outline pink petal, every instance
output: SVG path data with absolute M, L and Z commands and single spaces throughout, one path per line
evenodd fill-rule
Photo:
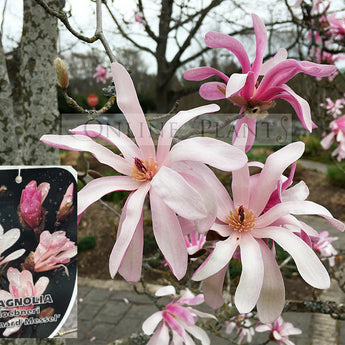
M 142 265 L 143 247 L 143 239 L 144 241 L 143 232 L 143 216 L 142 216 L 138 223 L 131 241 L 129 246 L 128 246 L 127 250 L 120 267 L 118 271 L 121 276 L 128 282 L 136 282 L 140 280 L 141 274 Z
M 239 149 L 216 139 L 207 137 L 194 137 L 182 141 L 176 144 L 170 152 L 170 159 L 172 162 L 181 160 L 198 161 L 207 164 L 224 171 L 231 171 L 236 170 L 244 166 L 247 161 L 247 156 Z
M 209 305 L 212 308 L 216 309 L 222 306 L 224 302 L 223 295 L 223 287 L 224 279 L 228 266 L 224 266 L 220 271 L 213 275 L 203 280 L 202 287 L 205 299 L 205 303 Z
M 261 241 L 258 241 L 260 248 L 263 261 L 264 265 L 264 276 L 263 283 L 259 298 L 257 304 L 258 315 L 261 322 L 267 323 L 271 323 L 275 321 L 279 316 L 283 310 L 285 299 L 285 293 L 284 282 L 280 271 L 274 256 L 273 252 L 269 249 L 267 245 Z
M 132 178 L 128 176 L 108 176 L 95 179 L 88 183 L 78 194 L 78 215 L 84 212 L 90 205 L 98 200 L 105 195 L 112 192 L 122 190 L 128 191 L 133 190 L 140 188 L 143 184 L 143 182 L 137 181 Z
M 264 75 L 272 68 L 279 63 L 287 59 L 287 52 L 285 48 L 280 48 L 273 58 L 272 58 L 261 65 L 260 74 L 260 75 Z
M 6 337 L 7 337 L 16 332 L 21 328 L 22 324 L 20 322 L 20 325 L 16 326 L 7 327 L 3 333 L 3 336 Z M 19 321 L 24 321 L 24 318 L 20 317 L 16 317 L 11 319 L 7 322 L 13 322 L 13 326 L 14 325 Z
M 49 279 L 46 277 L 40 277 L 36 283 L 34 287 L 35 288 L 35 292 L 34 296 L 37 297 L 41 296 L 43 294 L 47 287 L 49 283 Z M 22 273 L 25 272 L 24 270 Z
M 159 323 L 163 320 L 162 312 L 160 311 L 157 312 L 153 314 L 145 320 L 142 326 L 142 328 L 143 332 L 147 335 L 151 335 L 154 331 Z
M 255 85 L 257 80 L 255 77 L 254 73 L 251 71 L 249 71 L 247 77 L 246 82 L 241 92 L 242 97 L 247 100 L 248 100 L 254 96 L 255 90 Z
M 248 128 L 247 140 L 246 141 L 245 152 L 248 152 L 252 147 L 255 140 L 256 126 L 256 119 L 254 118 L 248 118 L 247 115 L 236 121 L 235 130 L 233 136 L 233 144 L 235 145 L 238 135 L 239 134 L 241 133 L 240 130 L 243 124 L 246 124 Z M 239 146 L 242 147 L 242 145 Z
M 42 200 L 41 198 L 41 203 L 42 205 L 44 201 L 49 192 L 50 188 L 50 184 L 46 182 L 44 182 L 40 184 L 37 188 L 37 190 L 41 192 Z
M 304 144 L 301 142 L 296 142 L 290 144 L 270 155 L 267 159 L 265 165 L 260 174 L 251 196 L 250 205 L 249 209 L 253 210 L 255 215 L 260 215 L 267 203 L 272 192 L 276 189 L 277 183 L 280 179 L 282 174 L 286 168 L 302 156 L 304 149 Z
M 259 74 L 262 63 L 263 55 L 266 48 L 267 42 L 267 34 L 266 29 L 264 24 L 261 20 L 256 14 L 252 14 L 252 17 L 255 35 L 256 41 L 256 57 L 253 64 L 251 69 L 254 73 L 255 78 L 254 79 L 256 80 Z
M 245 74 L 233 73 L 230 77 L 227 84 L 226 89 L 226 97 L 231 97 L 238 93 L 245 85 L 249 74 Z
M 207 215 L 207 211 L 205 207 L 203 199 L 198 191 L 189 184 L 186 181 L 179 173 L 167 167 L 163 166 L 154 177 L 151 182 L 152 189 L 167 206 L 173 210 L 179 215 L 185 218 L 193 220 L 205 218 Z
M 288 201 L 292 201 L 296 200 L 303 201 L 307 198 L 309 194 L 309 190 L 307 186 L 304 181 L 300 181 L 300 182 L 293 186 L 283 192 L 282 197 L 283 202 Z
M 223 83 L 219 82 L 208 82 L 203 84 L 202 84 L 199 90 L 200 96 L 205 99 L 208 100 L 217 100 L 226 98 L 225 93 L 227 85 Z
M 25 253 L 25 249 L 20 249 L 13 252 L 8 255 L 2 260 L 0 260 L 0 265 L 5 264 L 3 263 L 9 262 L 15 260 L 20 257 Z
M 0 245 L 0 254 L 12 246 L 17 242 L 20 237 L 20 231 L 18 228 L 14 228 L 5 232 L 2 236 L 0 234 L 0 240 L 1 238 Z
M 84 125 L 81 125 L 69 131 L 74 134 L 85 135 L 89 137 L 103 138 L 119 149 L 125 158 L 131 160 L 135 157 L 144 159 L 147 157 L 142 157 L 139 149 L 135 143 L 126 135 L 117 129 L 111 126 L 98 124 L 88 124 Z
M 242 269 L 240 280 L 236 290 L 234 299 L 236 307 L 240 313 L 246 313 L 251 311 L 257 303 L 259 297 L 263 282 L 264 270 L 264 266 L 259 245 L 255 239 L 249 234 L 241 234 L 240 242 L 240 246 Z
M 323 148 L 325 149 L 329 149 L 331 145 L 334 140 L 335 133 L 333 132 L 332 132 L 327 135 L 327 136 L 322 139 L 320 143 Z
M 109 261 L 109 267 L 112 278 L 115 276 L 118 270 L 122 263 L 124 257 L 132 239 L 138 224 L 141 218 L 144 201 L 148 192 L 151 184 L 147 183 L 142 185 L 139 189 L 131 193 L 128 197 L 125 205 L 126 209 L 126 212 L 122 212 L 120 221 L 121 223 L 118 230 L 120 234 L 117 239 L 111 253 Z
M 226 82 L 228 81 L 228 77 L 223 73 L 211 67 L 197 67 L 199 68 L 194 68 L 186 71 L 185 73 L 184 71 L 183 77 L 187 80 L 196 81 L 200 81 L 208 78 L 212 76 L 217 76 L 221 78 Z
M 249 59 L 244 47 L 238 40 L 228 35 L 216 32 L 208 32 L 205 37 L 205 42 L 208 47 L 213 48 L 225 48 L 232 52 L 237 58 L 242 67 L 242 73 L 247 73 L 251 68 Z
M 116 98 L 117 104 L 123 113 L 142 152 L 144 157 L 148 158 L 150 157 L 155 158 L 155 148 L 147 124 L 144 114 L 138 100 L 136 92 L 132 81 L 127 71 L 121 64 L 114 62 L 111 66 L 112 73 L 116 90 Z
M 192 278 L 195 281 L 200 281 L 210 277 L 217 273 L 228 264 L 232 257 L 239 243 L 238 237 L 234 233 L 234 235 L 223 241 L 217 242 L 214 250 L 207 259 L 208 260 L 197 269 Z
M 180 111 L 174 116 L 166 122 L 162 129 L 158 140 L 157 153 L 157 159 L 158 163 L 163 163 L 169 152 L 173 138 L 178 130 L 186 123 L 197 116 L 208 113 L 217 111 L 220 109 L 218 105 L 214 104 L 203 106 L 186 111 Z
M 169 330 L 165 323 L 162 323 L 161 325 L 156 332 L 151 338 L 147 344 L 148 345 L 169 345 L 169 338 L 170 340 L 169 334 Z
M 327 65 L 317 64 L 312 62 L 304 61 L 300 62 L 293 59 L 288 59 L 279 63 L 270 69 L 265 75 L 260 84 L 255 97 L 258 99 L 260 99 L 262 93 L 266 90 L 275 86 L 280 86 L 284 84 L 297 74 L 302 72 L 313 76 L 320 77 L 329 76 L 337 70 L 337 67 L 333 65 Z
M 174 211 L 172 211 L 156 193 L 155 190 L 151 189 L 150 194 L 151 213 L 152 215 L 153 230 L 157 244 L 160 249 L 173 273 L 179 280 L 183 278 L 186 272 L 187 268 L 188 257 L 187 250 L 182 231 Z
M 67 150 L 78 151 L 87 151 L 91 153 L 100 163 L 106 164 L 122 174 L 129 175 L 131 174 L 132 165 L 128 163 L 128 161 L 101 145 L 97 143 L 90 138 L 83 135 L 43 135 L 40 140 L 46 144 L 54 147 Z
M 280 227 L 267 227 L 269 228 L 255 230 L 255 237 L 266 238 L 271 238 L 276 242 L 293 257 L 299 272 L 302 277 L 307 283 L 316 288 L 323 289 L 329 288 L 330 284 L 330 279 L 327 271 L 315 253 L 303 240 L 294 234 Z

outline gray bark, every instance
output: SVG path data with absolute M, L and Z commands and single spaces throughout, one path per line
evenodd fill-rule
M 17 157 L 9 156 L 5 158 L 6 164 L 16 164 L 19 160 L 21 164 L 32 165 L 59 164 L 58 150 L 47 146 L 39 141 L 40 137 L 45 134 L 59 134 L 59 116 L 57 102 L 56 77 L 53 63 L 57 53 L 57 19 L 50 16 L 33 0 L 24 0 L 24 15 L 22 36 L 19 48 L 19 70 L 18 74 L 19 86 L 18 100 L 13 102 L 17 128 L 15 135 L 18 147 L 14 146 L 17 151 Z M 48 4 L 59 10 L 60 0 L 50 0 Z
M 11 96 L 11 86 L 9 81 L 3 49 L 2 45 L 0 40 L 0 165 L 11 164 L 19 164 L 20 162 L 17 151 L 17 146 L 18 148 L 16 137 L 19 134 L 16 134 L 16 128 L 13 108 L 13 104 Z

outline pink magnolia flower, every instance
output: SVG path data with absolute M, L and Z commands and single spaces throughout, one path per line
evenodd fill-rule
M 255 333 L 254 327 L 252 327 L 252 323 L 247 319 L 253 316 L 252 312 L 246 314 L 239 314 L 238 316 L 234 317 L 231 320 L 233 321 L 226 321 L 226 327 L 225 332 L 226 334 L 230 334 L 234 332 L 235 330 L 237 337 L 238 335 L 238 343 L 241 344 L 243 339 L 246 337 L 246 341 L 249 343 L 251 342 L 253 337 Z
M 280 316 L 277 320 L 272 323 L 274 324 L 265 324 L 257 326 L 255 330 L 258 332 L 264 332 L 269 331 L 270 333 L 270 339 L 282 345 L 294 345 L 294 343 L 290 340 L 287 338 L 291 335 L 297 335 L 302 333 L 303 332 L 299 329 L 294 327 L 292 323 L 286 322 L 284 322 L 283 318 Z
M 106 79 L 110 78 L 111 76 L 112 75 L 108 73 L 108 71 L 99 64 L 96 69 L 96 73 L 93 76 L 93 78 L 95 78 L 97 82 L 102 82 L 104 84 L 106 83 Z
M 28 226 L 32 229 L 38 228 L 41 223 L 43 215 L 42 205 L 45 199 L 48 194 L 50 188 L 50 184 L 45 182 L 41 183 L 38 187 L 35 180 L 30 181 L 22 192 L 19 208 L 21 217 Z
M 318 233 L 310 227 L 297 220 L 293 215 L 312 214 L 322 216 L 338 229 L 344 232 L 345 224 L 333 218 L 329 211 L 322 206 L 310 201 L 304 201 L 308 194 L 308 189 L 304 183 L 300 183 L 293 187 L 287 188 L 292 182 L 292 178 L 283 178 L 282 174 L 286 168 L 297 160 L 303 153 L 305 145 L 301 142 L 297 142 L 288 145 L 269 156 L 264 165 L 258 164 L 262 169 L 260 173 L 250 176 L 248 167 L 254 164 L 250 162 L 242 168 L 232 173 L 232 200 L 225 189 L 222 194 L 218 196 L 218 207 L 217 222 L 210 228 L 226 239 L 216 243 L 214 251 L 198 269 L 192 279 L 198 281 L 203 281 L 203 289 L 206 303 L 216 309 L 223 304 L 222 290 L 224 278 L 228 264 L 235 252 L 239 247 L 242 266 L 242 271 L 239 283 L 236 290 L 234 301 L 239 313 L 249 313 L 257 304 L 258 316 L 262 322 L 272 322 L 280 315 L 284 305 L 285 295 L 283 279 L 275 258 L 274 246 L 270 249 L 268 238 L 275 242 L 291 255 L 295 262 L 299 273 L 306 282 L 319 289 L 329 288 L 330 280 L 327 271 L 313 250 L 297 234 L 301 229 L 311 237 Z M 246 126 L 243 126 L 235 144 L 244 150 L 247 141 Z M 278 188 L 278 195 L 274 196 Z
M 87 184 L 78 194 L 78 215 L 82 214 L 90 205 L 108 193 L 119 190 L 128 190 L 132 192 L 127 199 L 122 212 L 117 233 L 117 240 L 112 251 L 109 263 L 111 276 L 114 277 L 118 271 L 126 280 L 135 281 L 140 278 L 143 246 L 143 222 L 142 215 L 144 202 L 147 194 L 149 193 L 154 234 L 158 245 L 175 276 L 180 279 L 184 276 L 187 266 L 187 249 L 176 213 L 185 218 L 195 220 L 203 227 L 209 227 L 214 220 L 216 209 L 209 182 L 217 177 L 203 164 L 206 163 L 219 169 L 237 169 L 243 166 L 247 159 L 242 151 L 217 139 L 193 137 L 179 142 L 170 149 L 173 137 L 178 129 L 188 121 L 201 114 L 217 111 L 219 107 L 215 104 L 180 112 L 170 119 L 163 127 L 159 137 L 156 151 L 142 110 L 139 104 L 131 78 L 123 66 L 113 62 L 112 67 L 116 90 L 118 107 L 123 111 L 137 143 L 115 128 L 104 125 L 83 125 L 72 130 L 73 135 L 45 135 L 40 139 L 45 143 L 52 146 L 77 151 L 89 151 L 102 163 L 106 164 L 125 176 L 109 176 L 96 179 Z M 103 138 L 119 149 L 123 156 L 114 153 L 90 138 L 99 137 Z M 225 163 L 228 158 L 229 163 Z
M 323 231 L 319 234 L 318 241 L 313 245 L 313 249 L 320 252 L 321 257 L 323 260 L 328 259 L 329 263 L 329 264 L 332 268 L 335 264 L 335 257 L 338 253 L 336 249 L 332 246 L 332 242 L 338 239 L 338 237 L 329 237 L 329 232 L 327 231 Z
M 143 25 L 143 26 L 147 26 L 145 25 L 147 24 L 144 18 L 144 16 L 142 12 L 136 12 L 134 16 L 135 21 Z
M 339 118 L 335 120 L 330 123 L 330 127 L 332 132 L 322 139 L 320 143 L 324 149 L 329 149 L 333 141 L 336 140 L 338 143 L 338 147 L 332 152 L 332 156 L 334 156 L 338 155 L 337 160 L 340 161 L 345 158 L 345 115 L 344 115 Z
M 0 224 L 0 266 L 6 263 L 16 259 L 23 255 L 25 251 L 25 249 L 20 249 L 15 251 L 11 253 L 6 256 L 2 256 L 2 254 L 16 243 L 20 237 L 20 231 L 18 228 L 14 228 L 9 230 L 4 233 L 4 229 Z
M 176 295 L 174 286 L 168 286 L 160 288 L 156 293 L 156 296 L 174 295 L 173 300 L 168 304 L 164 310 L 156 312 L 144 321 L 142 328 L 145 334 L 149 335 L 153 334 L 159 323 L 161 323 L 155 333 L 151 338 L 147 345 L 156 345 L 185 344 L 196 345 L 188 333 L 200 341 L 202 345 L 209 345 L 210 341 L 206 332 L 195 324 L 199 316 L 200 317 L 215 318 L 213 315 L 201 312 L 188 306 L 198 305 L 204 303 L 204 298 L 202 294 L 195 296 L 187 289 L 181 298 L 176 301 L 174 300 Z M 172 342 L 170 342 L 169 329 L 170 328 L 172 335 Z
M 60 267 L 64 267 L 67 275 L 68 275 L 68 268 L 63 264 L 69 263 L 71 258 L 77 255 L 77 247 L 74 242 L 67 238 L 65 231 L 57 231 L 51 234 L 49 231 L 43 231 L 40 236 L 40 241 L 33 255 L 34 265 L 34 271 L 38 272 L 42 272 L 52 270 Z
M 242 68 L 242 74 L 235 73 L 228 77 L 223 73 L 211 67 L 202 67 L 189 70 L 184 73 L 184 78 L 188 80 L 203 80 L 213 76 L 219 76 L 225 82 L 206 82 L 200 88 L 199 93 L 204 99 L 213 100 L 227 98 L 235 104 L 241 107 L 240 113 L 244 113 L 244 117 L 236 121 L 234 140 L 242 123 L 246 123 L 250 130 L 250 135 L 246 150 L 250 150 L 255 138 L 256 119 L 266 117 L 268 109 L 275 105 L 274 99 L 283 99 L 291 104 L 304 127 L 310 132 L 315 125 L 311 119 L 310 106 L 285 83 L 297 74 L 302 72 L 313 76 L 322 77 L 332 75 L 338 69 L 334 66 L 322 65 L 306 61 L 299 62 L 293 59 L 287 59 L 287 53 L 285 49 L 280 49 L 274 57 L 263 64 L 263 56 L 267 43 L 267 33 L 264 24 L 256 14 L 252 15 L 256 41 L 256 57 L 252 65 L 243 45 L 237 39 L 221 33 L 213 32 L 206 33 L 205 44 L 211 48 L 225 48 L 235 54 Z M 264 75 L 261 81 L 257 80 L 260 75 Z
M 72 182 L 67 189 L 65 193 L 57 214 L 57 222 L 60 223 L 65 221 L 74 209 L 73 202 L 73 198 L 74 186 Z
M 26 297 L 40 297 L 45 290 L 50 280 L 46 277 L 40 277 L 36 283 L 34 284 L 32 275 L 30 271 L 24 269 L 21 273 L 17 268 L 10 267 L 7 272 L 7 276 L 9 283 L 9 292 L 5 290 L 0 290 L 0 300 L 5 301 L 9 299 L 18 299 Z M 3 334 L 6 337 L 18 331 L 21 326 L 21 324 L 18 326 L 10 327 L 6 328 Z M 34 305 L 27 305 L 23 306 L 19 306 L 14 308 L 6 308 L 6 310 L 12 311 L 16 310 L 20 312 L 34 308 Z M 22 316 L 13 318 L 8 322 L 14 322 L 22 319 L 28 316 L 26 314 Z
M 312 5 L 310 14 L 313 15 L 321 14 L 327 10 L 329 5 L 329 0 L 312 0 L 311 2 L 311 6 Z M 302 0 L 297 0 L 293 6 L 293 7 L 297 8 L 301 6 L 302 2 Z
M 206 241 L 206 236 L 203 234 L 201 234 L 196 230 L 194 231 L 188 235 L 185 235 L 184 237 L 187 248 L 188 254 L 191 255 L 192 255 L 199 251 L 204 245 Z
M 345 104 L 345 98 L 338 99 L 334 102 L 328 97 L 326 100 L 327 104 L 323 104 L 322 102 L 321 106 L 323 107 L 327 110 L 327 114 L 331 115 L 335 118 L 342 114 L 342 110 Z
M 337 13 L 330 14 L 332 15 L 327 16 L 327 18 L 329 25 L 327 28 L 328 32 L 333 35 L 340 40 L 343 40 L 345 37 L 345 18 L 343 13 L 343 17 L 340 19 L 337 18 Z

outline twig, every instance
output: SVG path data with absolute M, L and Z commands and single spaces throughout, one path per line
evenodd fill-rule
M 77 332 L 78 330 L 76 327 L 75 329 L 67 330 L 63 332 L 59 332 L 54 336 L 57 337 L 63 337 L 64 335 Z
M 121 213 L 120 213 L 116 210 L 103 201 L 104 200 L 99 199 L 99 203 L 100 202 L 102 206 L 104 206 L 109 210 L 116 215 L 116 216 L 121 217 Z

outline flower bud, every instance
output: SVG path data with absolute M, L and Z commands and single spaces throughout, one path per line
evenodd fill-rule
M 56 58 L 54 62 L 57 78 L 57 82 L 59 86 L 63 89 L 67 89 L 67 88 L 69 84 L 68 72 L 65 64 L 62 59 L 58 58 Z

